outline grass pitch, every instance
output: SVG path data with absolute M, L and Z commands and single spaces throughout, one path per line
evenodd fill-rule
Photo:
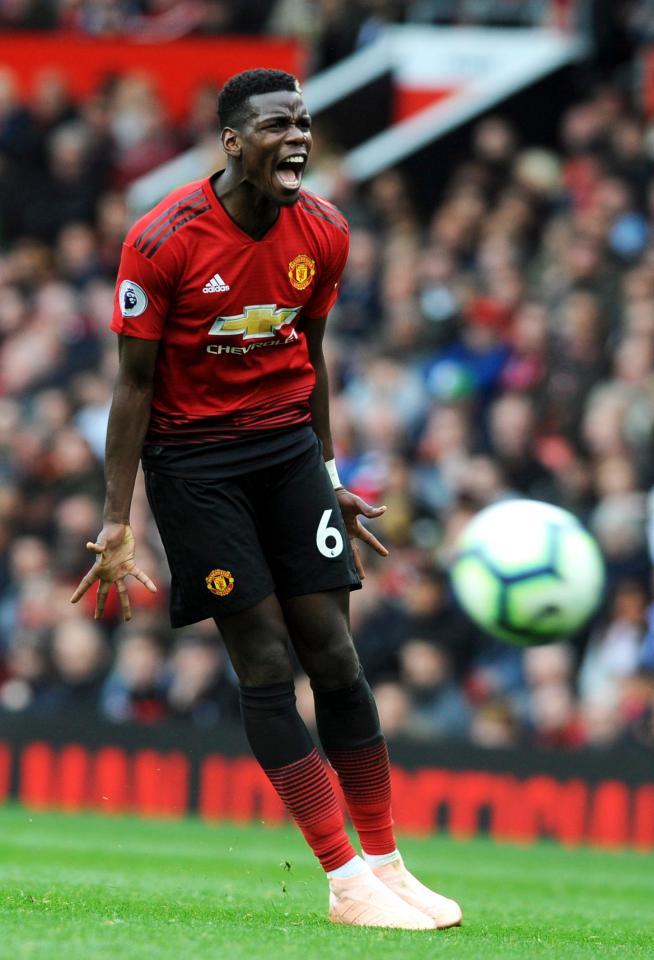
M 654 857 L 632 853 L 604 853 L 588 850 L 570 851 L 546 844 L 533 847 L 500 846 L 484 840 L 459 843 L 443 838 L 406 839 L 401 843 L 407 862 L 419 877 L 463 903 L 465 927 L 434 933 L 365 930 L 330 926 L 326 919 L 326 886 L 320 870 L 296 830 L 258 827 L 208 826 L 194 820 L 172 823 L 88 816 L 40 815 L 13 807 L 0 809 L 0 959 L 5 960 L 272 960 L 432 960 L 435 956 L 469 960 L 552 958 L 556 960 L 610 957 L 632 960 L 654 957 Z

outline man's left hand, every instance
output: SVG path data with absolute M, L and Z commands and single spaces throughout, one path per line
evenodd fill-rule
M 357 573 L 361 579 L 365 579 L 365 573 L 356 540 L 360 540 L 367 544 L 381 556 L 386 557 L 389 553 L 388 549 L 359 521 L 359 515 L 371 519 L 378 518 L 387 510 L 386 506 L 374 507 L 368 504 L 361 498 L 342 487 L 337 490 L 336 494 L 353 551 Z

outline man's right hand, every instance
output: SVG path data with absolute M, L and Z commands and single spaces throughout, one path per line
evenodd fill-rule
M 134 560 L 135 542 L 133 533 L 129 525 L 112 522 L 106 522 L 95 543 L 87 541 L 86 548 L 96 555 L 95 563 L 83 578 L 71 598 L 71 603 L 77 603 L 95 581 L 99 581 L 94 617 L 99 620 L 103 615 L 107 596 L 113 582 L 119 595 L 124 621 L 131 620 L 131 610 L 125 578 L 131 575 L 141 582 L 147 589 L 154 593 L 158 590 L 152 580 L 142 571 L 137 568 Z

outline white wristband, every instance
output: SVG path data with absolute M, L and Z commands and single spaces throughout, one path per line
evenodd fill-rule
M 337 469 L 335 458 L 325 462 L 325 465 L 334 489 L 341 489 L 343 485 L 340 480 Z

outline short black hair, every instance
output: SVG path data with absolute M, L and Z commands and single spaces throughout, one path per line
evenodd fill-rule
M 231 77 L 222 88 L 218 98 L 218 118 L 220 130 L 227 126 L 237 129 L 244 123 L 248 115 L 246 107 L 247 101 L 252 97 L 262 94 L 281 91 L 300 92 L 300 85 L 296 77 L 281 70 L 259 68 L 242 72 Z

